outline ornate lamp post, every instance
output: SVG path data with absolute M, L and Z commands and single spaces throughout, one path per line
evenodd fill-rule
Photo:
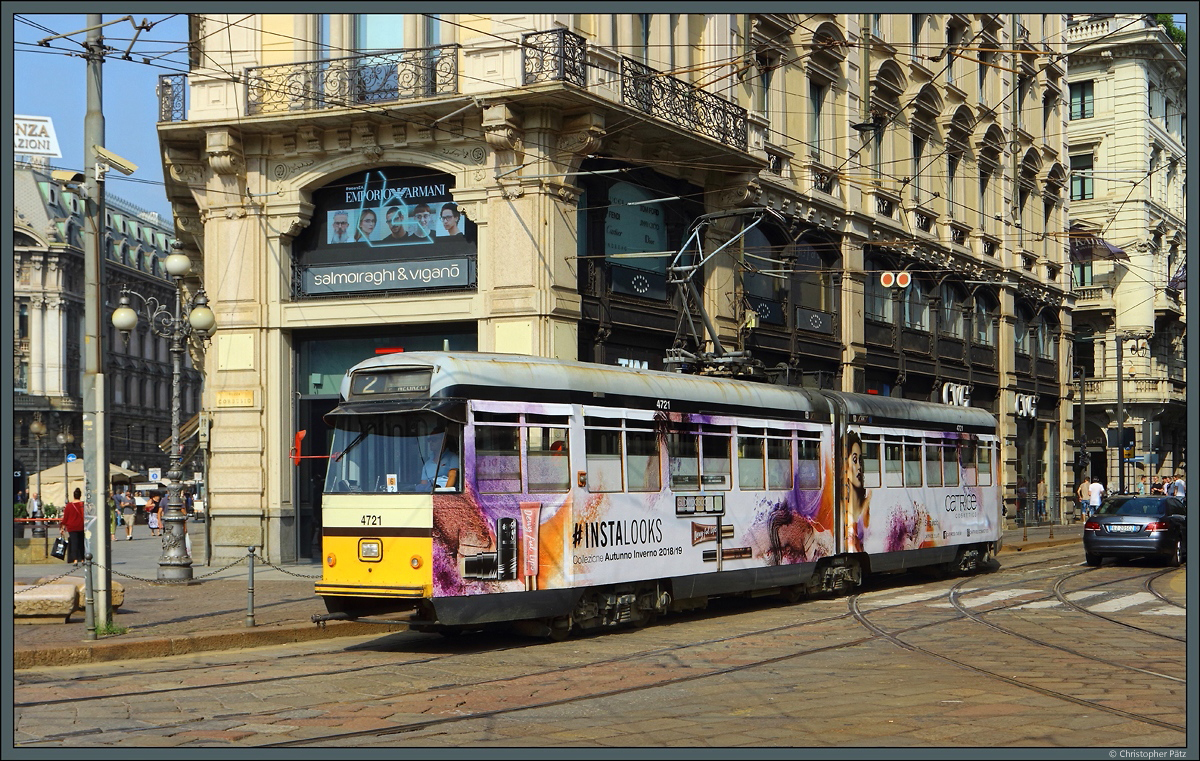
M 186 255 L 176 252 L 166 259 L 165 266 L 175 283 L 174 309 L 152 297 L 148 299 L 124 286 L 122 290 L 119 306 L 112 314 L 112 324 L 127 338 L 129 332 L 136 327 L 139 319 L 138 313 L 130 305 L 130 297 L 134 296 L 141 300 L 152 332 L 156 335 L 169 339 L 172 362 L 171 445 L 167 509 L 164 515 L 163 552 L 159 562 L 158 580 L 163 581 L 189 581 L 193 578 L 191 556 L 187 553 L 185 538 L 187 518 L 181 497 L 182 467 L 179 437 L 181 404 L 180 393 L 181 363 L 186 344 L 194 338 L 202 342 L 208 339 L 215 327 L 215 319 L 202 286 L 184 306 L 182 280 L 191 270 L 192 262 Z M 186 319 L 181 315 L 185 308 L 188 312 Z
M 64 422 L 62 431 L 56 437 L 57 442 L 63 447 L 64 481 L 64 500 L 63 505 L 71 501 L 69 482 L 68 446 L 74 442 L 75 438 L 69 429 L 69 423 Z
M 40 476 L 41 472 L 40 461 L 40 450 L 42 438 L 45 436 L 48 430 L 45 424 L 42 422 L 40 413 L 35 412 L 34 419 L 30 425 L 30 433 L 35 437 L 36 457 L 35 463 L 36 471 L 36 493 L 40 504 L 42 499 L 41 492 L 41 485 Z

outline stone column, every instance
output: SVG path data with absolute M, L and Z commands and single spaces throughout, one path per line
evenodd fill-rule
M 39 293 L 30 297 L 29 308 L 29 333 L 30 351 L 28 387 L 29 395 L 38 396 L 45 394 L 44 371 L 44 350 L 43 321 L 45 298 Z

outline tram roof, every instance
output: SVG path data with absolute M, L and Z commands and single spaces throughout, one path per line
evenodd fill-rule
M 833 399 L 839 399 L 845 412 L 885 425 L 891 422 L 926 422 L 938 426 L 957 425 L 995 429 L 995 420 L 986 410 L 885 397 L 841 393 L 737 380 L 513 354 L 461 352 L 406 352 L 372 357 L 352 367 L 340 386 L 343 400 L 348 398 L 350 374 L 358 371 L 426 367 L 433 369 L 429 394 L 434 397 L 456 389 L 471 389 L 474 397 L 489 398 L 485 390 L 531 390 L 549 402 L 561 392 L 598 403 L 613 403 L 618 399 L 669 400 L 703 412 L 764 417 L 795 417 L 804 412 L 829 415 Z

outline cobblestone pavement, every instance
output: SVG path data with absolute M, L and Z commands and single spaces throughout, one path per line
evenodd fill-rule
M 131 662 L 45 668 L 17 673 L 17 747 L 264 747 L 287 743 L 321 747 L 673 747 L 706 748 L 927 748 L 930 758 L 949 748 L 1184 748 L 1185 643 L 1164 638 L 1184 632 L 1184 617 L 1163 615 L 1144 605 L 1127 619 L 1144 627 L 1140 632 L 1083 615 L 1046 594 L 1053 580 L 1082 569 L 1076 548 L 1067 546 L 1005 558 L 1000 571 L 969 578 L 961 588 L 973 609 L 1022 634 L 1061 646 L 1056 650 L 956 615 L 945 594 L 962 579 L 876 586 L 858 597 L 867 619 L 901 638 L 906 647 L 873 634 L 848 615 L 848 598 L 813 600 L 793 606 L 757 601 L 723 601 L 704 613 L 664 618 L 657 626 L 545 644 L 506 635 L 475 635 L 453 639 L 407 632 Z M 1120 629 L 1127 657 L 1145 672 L 1117 669 L 1063 649 Z M 1097 583 L 1129 577 L 1112 594 L 1134 598 L 1145 579 L 1164 568 L 1116 566 L 1089 572 L 1071 594 L 1096 595 Z M 1171 598 L 1184 599 L 1184 571 L 1166 569 L 1162 588 Z
M 257 559 L 254 575 L 253 627 L 248 626 L 248 564 L 244 558 L 225 568 L 228 563 L 192 566 L 195 583 L 187 585 L 156 582 L 162 541 L 149 536 L 145 526 L 136 526 L 134 541 L 121 539 L 113 543 L 112 579 L 125 587 L 125 601 L 114 617 L 114 623 L 126 632 L 89 641 L 82 610 L 75 613 L 69 623 L 13 626 L 14 660 L 15 668 L 128 658 L 276 644 L 338 636 L 352 636 L 398 630 L 374 624 L 331 622 L 321 629 L 311 622 L 311 615 L 325 613 L 323 602 L 312 592 L 321 567 L 310 562 L 268 568 Z M 1080 542 L 1082 527 L 1077 525 L 1007 530 L 1001 560 L 1027 549 Z M 67 564 L 14 566 L 15 581 L 26 584 L 72 572 Z M 198 542 L 193 548 L 193 557 L 203 558 L 203 545 Z

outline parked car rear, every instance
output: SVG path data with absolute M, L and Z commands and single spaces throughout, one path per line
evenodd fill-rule
M 1118 495 L 1105 500 L 1085 523 L 1083 537 L 1086 564 L 1099 567 L 1105 557 L 1127 557 L 1150 556 L 1161 558 L 1169 565 L 1177 566 L 1186 560 L 1186 507 L 1184 501 L 1178 498 L 1159 495 L 1143 496 Z

